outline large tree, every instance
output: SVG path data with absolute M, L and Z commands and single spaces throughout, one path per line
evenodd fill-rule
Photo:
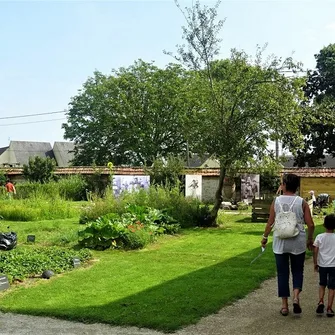
M 165 157 L 169 154 L 186 154 L 187 128 L 185 128 L 185 119 L 190 106 L 186 104 L 189 93 L 190 77 L 192 73 L 184 71 L 181 66 L 170 64 L 164 69 L 160 69 L 151 63 L 139 61 L 132 66 L 113 71 L 112 75 L 104 75 L 99 72 L 95 72 L 93 77 L 89 78 L 78 93 L 71 101 L 66 123 L 62 126 L 65 130 L 65 138 L 75 141 L 75 157 L 73 163 L 77 165 L 90 165 L 94 163 L 98 165 L 104 165 L 111 161 L 116 165 L 129 164 L 134 165 L 151 164 L 157 157 Z
M 255 162 L 261 161 L 263 157 L 268 157 L 268 143 L 269 139 L 280 140 L 289 132 L 292 146 L 297 146 L 301 140 L 299 126 L 302 116 L 299 104 L 302 98 L 301 80 L 287 76 L 288 72 L 292 73 L 299 68 L 299 64 L 294 64 L 291 57 L 283 60 L 273 56 L 264 61 L 262 59 L 263 50 L 259 49 L 254 60 L 243 52 L 232 50 L 230 59 L 222 61 L 215 60 L 219 54 L 221 41 L 219 35 L 223 22 L 217 19 L 217 11 L 220 1 L 213 7 L 203 6 L 197 0 L 193 6 L 182 11 L 186 20 L 186 25 L 183 29 L 183 35 L 186 45 L 179 46 L 177 55 L 170 54 L 190 69 L 197 70 L 202 85 L 198 85 L 198 97 L 203 101 L 203 108 L 194 112 L 193 117 L 195 131 L 190 141 L 198 152 L 205 152 L 220 160 L 220 178 L 216 194 L 216 201 L 209 220 L 214 224 L 222 199 L 222 193 L 225 177 L 238 168 L 252 168 Z M 179 4 L 176 0 L 176 5 L 180 8 Z
M 322 49 L 319 53 L 315 55 L 316 63 L 316 70 L 308 70 L 307 81 L 305 88 L 305 92 L 308 102 L 303 104 L 307 112 L 302 127 L 302 131 L 304 135 L 304 147 L 297 152 L 295 164 L 299 166 L 306 166 L 304 165 L 314 166 L 323 165 L 325 154 L 335 156 L 335 44 L 330 44 Z

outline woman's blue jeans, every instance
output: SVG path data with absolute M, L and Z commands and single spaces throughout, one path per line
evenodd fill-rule
M 303 282 L 303 277 L 305 256 L 305 252 L 298 255 L 296 255 L 289 253 L 279 254 L 275 254 L 276 264 L 277 268 L 278 290 L 278 297 L 290 297 L 290 292 L 289 286 L 290 266 L 291 266 L 293 289 L 297 289 L 302 290 Z

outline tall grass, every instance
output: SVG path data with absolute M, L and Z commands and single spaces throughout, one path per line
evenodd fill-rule
M 79 209 L 74 207 L 71 203 L 64 200 L 59 197 L 56 197 L 52 199 L 47 199 L 35 196 L 28 199 L 11 200 L 0 200 L 0 214 L 5 220 L 14 221 L 29 221 L 46 220 L 61 219 L 72 218 L 78 216 Z
M 16 199 L 27 199 L 37 197 L 39 198 L 52 199 L 59 197 L 69 200 L 77 201 L 82 200 L 86 200 L 86 193 L 87 183 L 84 177 L 80 175 L 75 175 L 60 179 L 57 181 L 53 181 L 45 184 L 29 182 L 30 183 L 22 183 L 16 185 L 17 192 Z
M 96 196 L 93 197 L 93 201 L 85 208 L 83 210 L 81 214 L 81 223 L 94 220 L 103 215 L 114 212 L 120 214 L 125 211 L 125 205 L 130 204 L 134 204 L 142 206 L 146 206 L 162 210 L 166 210 L 166 212 L 180 223 L 182 227 L 191 227 L 199 224 L 202 218 L 204 211 L 200 201 L 196 199 L 189 198 L 185 198 L 177 186 L 175 187 L 152 186 L 147 190 L 142 189 L 137 192 L 127 193 L 126 191 L 116 198 L 110 189 L 107 189 L 104 197 L 100 198 Z

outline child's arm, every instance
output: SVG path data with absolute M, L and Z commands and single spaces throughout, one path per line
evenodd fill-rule
M 314 271 L 317 272 L 318 272 L 318 266 L 317 262 L 318 256 L 319 248 L 314 245 L 313 248 L 313 255 L 314 267 Z

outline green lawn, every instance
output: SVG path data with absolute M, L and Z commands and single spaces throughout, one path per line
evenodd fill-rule
M 252 264 L 249 263 L 260 253 L 260 242 L 265 223 L 256 224 L 250 223 L 250 215 L 227 215 L 222 218 L 227 223 L 221 228 L 183 230 L 179 236 L 166 236 L 144 250 L 127 252 L 113 251 L 94 252 L 95 259 L 90 267 L 83 268 L 45 280 L 40 280 L 15 286 L 0 294 L 2 311 L 38 315 L 53 316 L 73 320 L 88 322 L 101 322 L 117 325 L 131 325 L 169 331 L 173 331 L 197 321 L 202 317 L 216 312 L 225 305 L 243 297 L 259 286 L 261 282 L 275 274 L 274 260 L 270 245 L 262 257 Z M 70 220 L 34 223 L 28 222 L 11 224 L 13 229 L 21 229 L 24 234 L 36 232 L 37 242 L 41 243 L 46 232 L 56 230 L 57 234 L 62 234 L 62 229 L 71 232 L 81 227 Z

